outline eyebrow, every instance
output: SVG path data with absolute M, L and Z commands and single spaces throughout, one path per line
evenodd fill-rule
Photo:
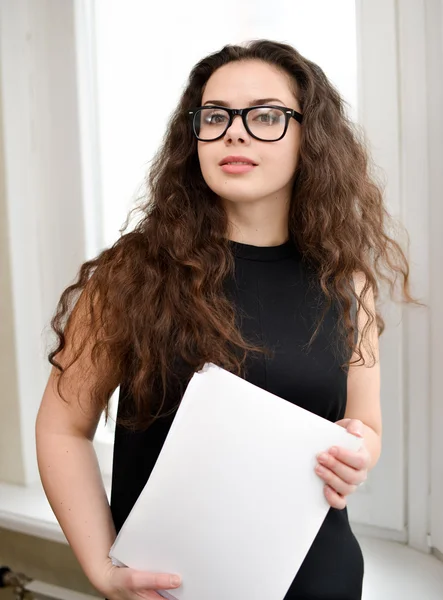
M 249 105 L 250 106 L 260 105 L 265 104 L 276 101 L 282 104 L 286 104 L 280 100 L 276 98 L 263 98 L 261 99 L 256 99 L 250 102 Z M 212 104 L 222 106 L 229 107 L 229 103 L 226 102 L 221 100 L 209 100 L 204 103 L 206 104 Z

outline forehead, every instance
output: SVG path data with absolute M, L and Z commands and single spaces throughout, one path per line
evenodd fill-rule
M 224 100 L 232 106 L 241 106 L 255 98 L 277 98 L 289 106 L 297 102 L 291 88 L 291 82 L 288 75 L 273 66 L 261 61 L 251 61 L 233 62 L 223 66 L 213 73 L 207 83 L 203 93 L 202 103 L 211 100 Z

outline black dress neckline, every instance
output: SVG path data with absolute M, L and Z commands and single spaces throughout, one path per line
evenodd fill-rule
M 257 261 L 273 261 L 288 258 L 297 255 L 298 251 L 296 246 L 292 239 L 290 239 L 283 243 L 275 246 L 259 246 L 247 244 L 231 240 L 229 240 L 229 244 L 235 256 L 242 259 Z

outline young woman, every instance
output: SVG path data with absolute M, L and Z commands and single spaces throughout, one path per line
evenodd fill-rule
M 385 233 L 389 216 L 384 207 L 381 190 L 369 173 L 368 153 L 353 124 L 346 117 L 342 100 L 321 69 L 290 46 L 261 39 L 242 46 L 227 46 L 196 64 L 149 174 L 149 194 L 137 226 L 81 268 L 76 282 L 64 291 L 52 323 L 58 344 L 48 357 L 53 367 L 41 404 L 36 426 L 39 469 L 47 496 L 67 538 L 91 583 L 108 599 L 161 598 L 156 591 L 180 586 L 167 575 L 111 566 L 108 551 L 152 471 L 189 379 L 207 362 L 213 362 L 286 399 L 336 423 L 364 439 L 360 452 L 325 448 L 316 469 L 331 508 L 285 599 L 358 600 L 361 596 L 364 565 L 360 547 L 349 526 L 346 501 L 379 460 L 381 446 L 380 373 L 378 339 L 385 325 L 376 308 L 379 278 L 391 283 L 400 274 L 405 301 L 416 302 L 409 294 L 407 259 L 399 245 Z M 120 388 L 114 455 L 111 506 L 107 500 L 92 443 L 99 418 L 115 388 Z

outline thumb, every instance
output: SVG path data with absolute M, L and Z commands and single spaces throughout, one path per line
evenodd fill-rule
M 135 592 L 143 590 L 153 590 L 170 589 L 179 587 L 182 583 L 181 578 L 178 574 L 162 573 L 157 573 L 137 570 L 129 568 L 120 569 L 124 582 L 122 581 L 123 586 L 128 588 Z
M 363 436 L 363 422 L 357 419 L 349 419 L 349 423 L 348 423 L 346 428 L 348 432 L 358 437 L 362 438 Z
M 335 424 L 340 426 L 346 429 L 351 420 L 350 418 L 347 418 L 340 420 L 335 423 Z

